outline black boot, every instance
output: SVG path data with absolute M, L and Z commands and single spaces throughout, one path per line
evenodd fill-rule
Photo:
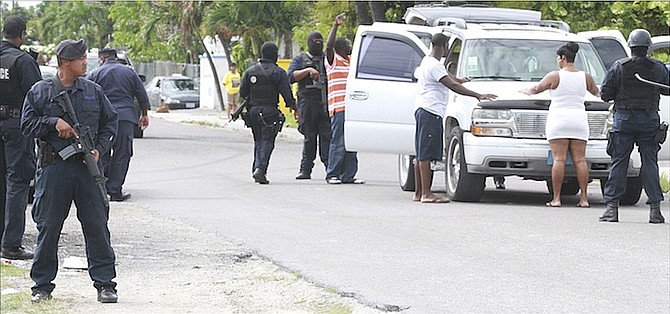
M 605 212 L 599 217 L 599 221 L 602 222 L 618 222 L 618 203 L 607 203 L 607 208 Z
M 262 184 L 269 184 L 269 182 L 266 177 L 265 171 L 261 170 L 260 168 L 256 168 L 253 173 L 252 176 L 257 183 Z
M 661 213 L 660 208 L 660 203 L 656 203 L 654 204 L 650 204 L 650 206 L 649 223 L 656 224 L 663 224 L 664 222 L 664 218 Z
M 298 180 L 306 180 L 311 179 L 311 171 L 309 170 L 301 170 L 298 174 L 295 179 Z

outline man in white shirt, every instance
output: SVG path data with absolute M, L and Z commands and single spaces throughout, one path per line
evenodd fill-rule
M 440 60 L 448 48 L 448 37 L 443 34 L 439 33 L 433 36 L 431 41 L 432 47 L 430 55 L 424 57 L 417 71 L 419 91 L 415 101 L 415 119 L 416 123 L 415 142 L 416 159 L 415 166 L 415 183 L 416 189 L 413 200 L 425 203 L 448 203 L 449 199 L 436 196 L 431 190 L 433 174 L 430 165 L 431 160 L 441 160 L 443 155 L 443 120 L 446 110 L 449 90 L 464 95 L 474 97 L 481 101 L 498 97 L 492 94 L 480 94 L 464 87 L 461 83 L 470 81 L 466 78 L 452 78 Z

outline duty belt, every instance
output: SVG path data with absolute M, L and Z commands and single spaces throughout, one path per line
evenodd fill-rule
M 4 120 L 11 117 L 12 118 L 20 118 L 21 116 L 21 109 L 19 108 L 10 107 L 9 105 L 0 105 L 0 119 Z

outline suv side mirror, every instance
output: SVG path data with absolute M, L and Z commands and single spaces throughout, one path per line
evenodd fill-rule
M 146 76 L 144 75 L 138 74 L 140 75 L 138 75 L 141 81 L 142 82 L 146 82 Z

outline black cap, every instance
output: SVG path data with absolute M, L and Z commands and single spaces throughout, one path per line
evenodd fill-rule
M 57 56 L 63 59 L 69 60 L 73 60 L 77 59 L 86 54 L 88 47 L 86 42 L 83 38 L 78 41 L 76 41 L 69 39 L 67 39 L 60 42 L 57 47 L 55 51 Z
M 112 48 L 104 48 L 99 51 L 99 55 L 114 54 L 114 56 L 117 52 L 116 49 Z

